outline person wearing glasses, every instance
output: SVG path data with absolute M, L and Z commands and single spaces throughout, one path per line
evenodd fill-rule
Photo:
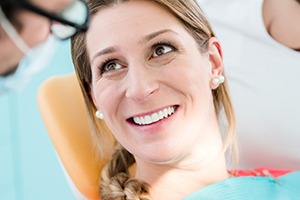
M 0 95 L 9 91 L 23 87 L 33 74 L 42 69 L 52 57 L 59 40 L 66 40 L 78 32 L 82 32 L 88 30 L 89 16 L 89 12 L 86 3 L 81 0 L 58 0 L 52 1 L 30 0 L 1 0 L 0 3 Z

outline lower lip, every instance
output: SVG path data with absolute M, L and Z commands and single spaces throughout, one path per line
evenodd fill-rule
M 133 124 L 128 122 L 132 128 L 136 130 L 138 132 L 142 134 L 157 134 L 163 131 L 166 127 L 170 126 L 170 123 L 173 121 L 177 114 L 179 110 L 179 108 L 178 106 L 174 113 L 170 116 L 168 117 L 153 123 L 148 125 L 139 125 Z

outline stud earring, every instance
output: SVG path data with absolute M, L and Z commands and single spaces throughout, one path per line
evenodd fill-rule
M 220 75 L 218 77 L 214 77 L 212 80 L 212 84 L 216 86 L 217 86 L 222 83 L 223 83 L 225 79 L 224 76 Z
M 102 114 L 100 111 L 96 111 L 96 113 L 95 114 L 97 118 L 103 120 L 104 118 L 103 112 Z

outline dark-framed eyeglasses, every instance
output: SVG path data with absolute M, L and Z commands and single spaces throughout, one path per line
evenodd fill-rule
M 51 31 L 54 36 L 62 40 L 67 39 L 79 32 L 83 32 L 87 31 L 89 24 L 89 10 L 87 4 L 82 0 L 73 0 L 64 8 L 59 12 L 51 12 L 41 8 L 33 3 L 29 0 L 12 0 L 15 4 L 21 8 L 25 9 L 40 15 L 49 18 L 51 21 Z

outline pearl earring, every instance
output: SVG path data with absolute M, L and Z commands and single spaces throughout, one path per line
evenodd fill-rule
M 225 79 L 224 76 L 220 75 L 218 77 L 214 77 L 212 80 L 212 84 L 216 86 L 217 86 L 222 83 L 223 83 Z
M 103 112 L 102 114 L 100 111 L 96 111 L 96 113 L 95 114 L 97 118 L 103 120 L 104 118 Z

